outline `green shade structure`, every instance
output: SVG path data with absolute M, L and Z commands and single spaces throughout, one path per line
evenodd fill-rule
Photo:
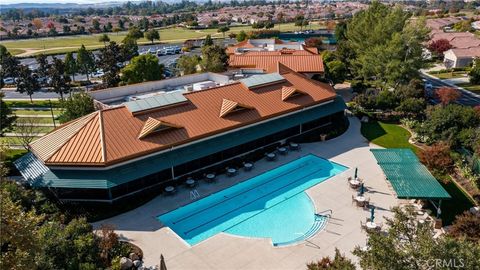
M 375 218 L 374 214 L 375 210 L 375 207 L 372 207 L 371 210 L 371 214 L 370 218 L 371 222 L 374 222 L 374 218 Z
M 442 186 L 433 176 L 423 164 L 421 164 L 416 155 L 409 149 L 397 149 L 393 148 L 389 149 L 370 149 L 384 173 L 387 179 L 391 184 L 396 193 L 397 197 L 401 199 L 414 199 L 437 200 L 450 199 L 451 197 L 448 193 Z

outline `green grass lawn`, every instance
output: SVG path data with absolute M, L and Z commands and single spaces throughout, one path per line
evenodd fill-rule
M 412 149 L 416 154 L 420 150 L 415 146 L 410 144 L 408 141 L 411 135 L 407 130 L 395 124 L 373 121 L 368 123 L 362 123 L 361 130 L 362 135 L 373 143 L 386 148 L 407 148 Z M 451 224 L 454 220 L 456 215 L 460 214 L 469 209 L 473 204 L 468 196 L 452 181 L 445 183 L 439 181 L 440 183 L 451 196 L 451 200 L 442 201 L 442 219 L 445 225 Z
M 475 93 L 480 94 L 480 85 L 474 85 L 470 83 L 463 83 L 459 84 L 456 84 L 460 87 L 465 88 L 465 89 Z
M 10 52 L 17 54 L 30 50 L 32 54 L 38 54 L 43 52 L 48 54 L 61 53 L 77 50 L 83 44 L 89 49 L 96 49 L 104 46 L 103 42 L 98 41 L 100 34 L 93 35 L 81 35 L 61 37 L 8 41 L 2 43 Z M 223 37 L 223 33 L 218 33 L 216 29 L 207 29 L 193 30 L 177 27 L 159 29 L 160 35 L 160 41 L 155 42 L 174 42 L 183 41 L 190 39 L 202 38 L 209 34 L 215 37 Z M 112 41 L 121 42 L 125 37 L 128 32 L 120 32 L 116 33 L 107 33 Z M 243 30 L 247 32 L 254 30 L 249 26 L 239 26 L 231 27 L 230 31 L 226 32 L 226 37 L 230 33 L 237 33 Z M 280 25 L 280 31 L 293 31 L 301 29 L 293 23 L 286 23 Z M 138 41 L 139 44 L 147 44 L 151 42 L 143 38 Z M 320 28 L 318 24 L 314 23 L 312 29 Z M 279 29 L 278 23 L 274 29 L 277 30 Z
M 16 55 L 21 54 L 25 52 L 25 50 L 19 49 L 9 49 L 9 51 L 12 55 Z
M 19 107 L 17 108 L 24 107 L 45 107 L 50 108 L 50 102 L 47 100 L 34 100 L 33 102 L 27 101 L 22 101 L 24 100 L 20 101 L 5 101 L 6 104 L 11 107 Z M 52 107 L 56 108 L 60 108 L 60 101 L 56 100 L 52 100 L 51 103 Z
M 386 148 L 409 148 L 417 154 L 418 148 L 415 146 L 410 144 L 408 141 L 411 135 L 409 131 L 396 124 L 373 121 L 366 123 L 362 123 L 361 130 L 362 135 L 366 138 L 373 143 Z
M 428 73 L 434 76 L 439 78 L 440 79 L 448 79 L 465 77 L 466 73 L 465 71 L 456 71 L 452 72 L 443 72 L 439 73 L 435 72 Z
M 51 117 L 51 111 L 49 110 L 26 110 L 22 109 L 20 110 L 13 110 L 13 112 L 17 115 L 39 115 Z M 58 109 L 53 109 L 53 113 L 54 115 L 58 115 L 62 113 L 62 111 Z

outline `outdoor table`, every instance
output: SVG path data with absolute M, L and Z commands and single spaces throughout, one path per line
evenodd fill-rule
M 377 224 L 373 222 L 367 222 L 366 224 L 366 228 L 370 230 L 373 230 L 377 228 Z
M 291 142 L 290 144 L 290 148 L 295 150 L 299 149 L 299 145 L 296 143 Z
M 287 153 L 287 149 L 285 147 L 282 147 L 278 148 L 278 150 L 281 155 L 285 155 Z
M 167 186 L 166 188 L 165 186 L 165 191 L 169 194 L 173 193 L 175 190 L 176 189 L 172 186 Z
M 355 188 L 359 186 L 360 185 L 360 181 L 356 179 L 352 180 L 349 181 L 351 187 Z
M 211 173 L 210 173 L 206 175 L 207 180 L 209 181 L 213 181 L 215 177 L 215 174 Z
M 358 205 L 363 206 L 366 200 L 367 199 L 363 196 L 356 196 L 355 199 L 356 200 Z
M 271 161 L 275 159 L 276 155 L 274 153 L 270 153 L 268 154 L 267 155 L 267 159 Z
M 236 169 L 232 168 L 228 168 L 230 169 L 227 169 L 227 173 L 229 176 L 233 176 L 236 172 Z
M 190 178 L 186 180 L 186 183 L 188 187 L 194 187 L 195 185 L 195 180 L 191 178 Z
M 244 164 L 244 167 L 246 171 L 249 171 L 253 168 L 253 164 L 248 162 Z

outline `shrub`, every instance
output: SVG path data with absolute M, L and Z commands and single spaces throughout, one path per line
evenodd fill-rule
M 452 171 L 454 162 L 450 155 L 450 146 L 445 142 L 439 142 L 431 146 L 421 150 L 419 154 L 420 161 L 424 164 L 430 169 L 442 173 L 448 173 Z

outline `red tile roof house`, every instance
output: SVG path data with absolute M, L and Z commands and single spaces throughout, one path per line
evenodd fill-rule
M 119 106 L 94 112 L 65 124 L 30 144 L 31 152 L 17 160 L 15 164 L 25 179 L 31 186 L 52 191 L 60 200 L 81 202 L 112 203 L 136 196 L 160 193 L 167 186 L 182 185 L 189 176 L 200 180 L 205 173 L 222 173 L 226 166 L 241 167 L 243 162 L 263 158 L 265 153 L 273 151 L 281 145 L 292 141 L 299 142 L 313 138 L 346 124 L 344 113 L 345 103 L 330 85 L 311 80 L 278 62 L 275 67 L 271 67 L 271 73 L 252 76 L 242 80 L 209 89 L 183 93 L 176 91 L 125 103 Z
M 459 68 L 464 67 L 470 65 L 475 58 L 480 57 L 480 40 L 473 34 L 469 32 L 445 32 L 436 30 L 438 31 L 432 31 L 431 36 L 431 42 L 442 39 L 448 40 L 452 46 L 452 48 L 444 53 L 444 64 L 446 68 Z

